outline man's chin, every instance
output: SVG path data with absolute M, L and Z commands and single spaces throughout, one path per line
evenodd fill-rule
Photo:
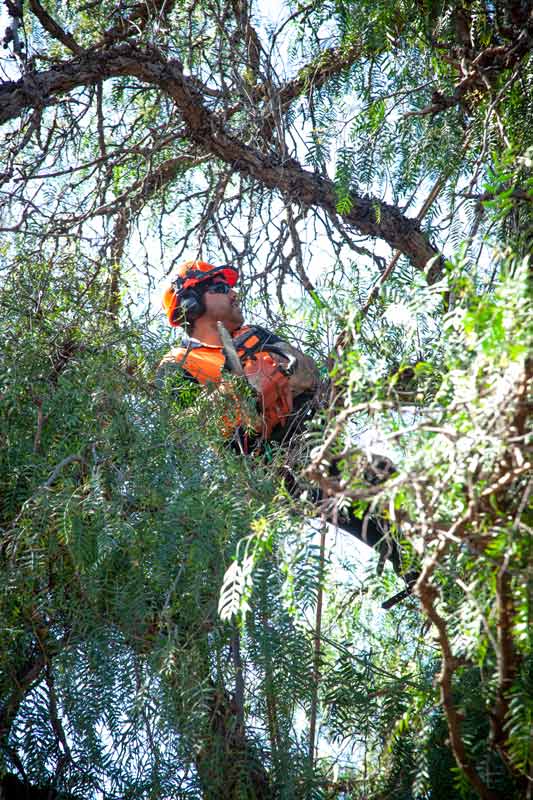
M 231 333 L 233 333 L 236 331 L 242 326 L 244 319 L 242 314 L 237 315 L 232 315 L 231 319 L 224 320 L 223 323 L 224 327 Z

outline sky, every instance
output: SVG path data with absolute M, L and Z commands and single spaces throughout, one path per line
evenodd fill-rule
M 12 56 L 11 44 L 8 48 L 0 47 L 0 78 L 3 80 L 11 80 L 19 78 L 19 71 Z M 4 4 L 3 0 L 0 0 L 0 42 L 3 42 L 6 29 L 10 22 L 10 17 Z

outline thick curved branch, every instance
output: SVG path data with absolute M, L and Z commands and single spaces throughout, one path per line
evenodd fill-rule
M 319 206 L 331 216 L 337 217 L 337 195 L 333 181 L 307 171 L 293 158 L 284 159 L 272 154 L 265 155 L 227 132 L 216 116 L 207 110 L 200 97 L 190 86 L 179 65 L 175 62 L 166 65 L 164 73 L 156 78 L 159 86 L 173 98 L 188 129 L 189 137 L 205 151 L 232 165 L 237 171 L 253 178 L 268 188 L 280 191 L 288 198 L 304 207 Z M 425 269 L 428 261 L 438 255 L 419 228 L 418 222 L 405 216 L 395 207 L 375 198 L 351 195 L 352 208 L 342 216 L 347 223 L 352 225 L 363 234 L 384 239 L 389 245 L 405 254 L 418 269 Z M 438 278 L 442 265 L 438 258 L 427 277 L 432 283 Z
M 280 192 L 302 207 L 321 206 L 332 218 L 337 216 L 337 195 L 333 181 L 305 170 L 295 159 L 262 153 L 227 131 L 219 117 L 207 108 L 190 78 L 184 74 L 181 63 L 176 60 L 166 61 L 159 50 L 140 50 L 129 44 L 120 44 L 104 52 L 92 52 L 57 66 L 48 71 L 26 76 L 19 81 L 6 84 L 0 88 L 0 123 L 16 118 L 27 109 L 49 105 L 73 89 L 94 84 L 101 80 L 121 76 L 129 76 L 160 89 L 173 100 L 182 117 L 189 139 L 203 151 L 229 164 L 238 172 L 256 180 L 266 187 Z M 405 216 L 395 207 L 375 198 L 351 195 L 351 209 L 342 215 L 345 222 L 363 234 L 383 239 L 393 248 L 405 254 L 418 269 L 424 270 L 429 260 L 438 256 L 427 277 L 431 283 L 439 277 L 442 264 L 438 253 L 420 230 L 418 221 Z

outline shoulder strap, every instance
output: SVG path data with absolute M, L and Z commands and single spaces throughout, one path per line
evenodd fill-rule
M 236 349 L 241 346 L 247 345 L 249 347 L 253 345 L 254 349 L 260 345 L 260 349 L 266 349 L 266 345 L 282 343 L 283 340 L 275 334 L 260 326 L 256 325 L 252 325 L 242 329 L 242 332 L 237 331 L 237 334 L 233 338 Z
M 233 343 L 241 359 L 244 360 L 251 358 L 260 351 L 271 351 L 280 354 L 279 350 L 273 350 L 275 346 L 283 341 L 276 335 L 260 326 L 253 325 L 249 327 L 242 332 L 233 337 Z

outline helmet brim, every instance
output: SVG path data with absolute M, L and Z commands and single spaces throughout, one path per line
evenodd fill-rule
M 228 265 L 216 269 L 221 269 L 220 275 L 221 274 L 226 282 L 230 287 L 234 287 L 238 280 L 239 275 L 238 271 L 234 268 Z

